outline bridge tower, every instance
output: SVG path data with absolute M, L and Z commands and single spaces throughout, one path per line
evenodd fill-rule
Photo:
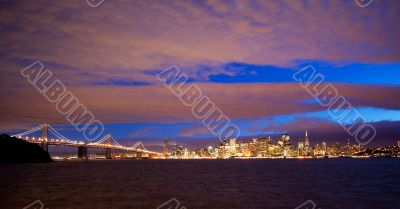
M 42 128 L 41 146 L 44 150 L 48 151 L 48 123 L 44 123 L 44 126 Z
M 111 148 L 106 148 L 106 159 L 112 159 L 111 150 Z M 113 145 L 112 144 L 112 139 L 111 135 L 108 134 L 106 137 L 108 138 L 105 140 L 105 144 Z
M 88 154 L 87 147 L 85 146 L 79 146 L 78 149 L 78 158 L 81 159 L 88 159 Z

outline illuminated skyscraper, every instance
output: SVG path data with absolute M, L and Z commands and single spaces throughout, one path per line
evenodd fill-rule
M 323 153 L 321 154 L 326 155 L 327 151 L 327 146 L 326 142 L 323 141 L 322 144 L 322 149 Z
M 230 145 L 231 147 L 235 147 L 236 145 L 236 143 L 237 139 L 235 138 L 231 138 L 230 141 Z
M 310 147 L 310 145 L 308 137 L 308 132 L 307 129 L 305 133 L 304 146 L 304 154 L 307 156 L 312 155 L 312 147 Z
M 298 143 L 298 155 L 300 156 L 304 156 L 304 142 L 300 141 Z
M 237 155 L 236 154 L 236 143 L 237 139 L 235 138 L 231 138 L 229 141 L 229 147 L 228 149 L 231 156 Z
M 304 146 L 308 147 L 310 144 L 309 145 L 308 133 L 306 129 L 305 135 L 305 139 Z
M 168 143 L 169 143 L 168 139 L 164 139 L 164 156 L 167 157 L 168 155 Z
M 283 135 L 282 135 L 281 139 L 283 142 L 284 146 L 288 146 L 289 145 L 290 147 L 291 143 L 290 141 L 290 137 L 287 133 Z
M 176 144 L 172 145 L 172 147 L 171 156 L 176 158 L 180 158 L 184 156 L 184 150 L 182 146 L 177 144 Z M 201 157 L 201 154 L 200 155 Z
M 213 147 L 211 146 L 209 146 L 208 149 L 207 149 L 210 154 L 214 153 L 213 152 Z
M 397 146 L 400 147 L 400 140 L 397 141 Z

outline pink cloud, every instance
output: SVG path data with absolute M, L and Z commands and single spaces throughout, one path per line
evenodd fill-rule
M 320 59 L 336 61 L 348 60 L 366 62 L 398 61 L 400 52 L 397 38 L 400 34 L 398 18 L 398 11 L 400 4 L 396 1 L 383 2 L 377 0 L 369 9 L 361 9 L 353 2 L 338 2 L 309 1 L 307 6 L 303 3 L 292 1 L 273 2 L 253 1 L 237 1 L 233 2 L 209 1 L 203 6 L 192 1 L 174 2 L 153 1 L 147 2 L 134 1 L 105 4 L 95 10 L 80 2 L 19 2 L 14 9 L 2 10 L 1 26 L 13 26 L 15 30 L 2 29 L 3 37 L 0 42 L 4 52 L 11 57 L 26 58 L 60 63 L 81 69 L 85 72 L 102 73 L 109 75 L 109 71 L 100 72 L 104 69 L 130 69 L 130 72 L 120 72 L 130 75 L 139 69 L 152 69 L 172 64 L 177 64 L 186 67 L 205 62 L 216 63 L 224 63 L 234 61 L 258 64 L 270 64 L 287 65 L 297 59 Z
M 156 122 L 169 123 L 199 121 L 192 115 L 190 107 L 185 106 L 167 89 L 162 84 L 150 86 L 84 86 L 68 88 L 98 119 L 105 123 L 120 122 Z M 326 110 L 316 103 L 306 103 L 305 101 L 312 98 L 298 83 L 267 83 L 245 84 L 229 84 L 199 83 L 198 85 L 207 96 L 230 118 L 243 119 L 309 112 Z M 22 88 L 3 88 L 1 96 L 6 99 L 0 104 L 0 118 L 5 122 L 1 124 L 2 129 L 7 128 L 8 124 L 33 124 L 41 123 L 46 120 L 55 123 L 67 124 L 65 120 L 55 109 L 54 104 L 50 103 L 32 87 L 26 85 Z M 354 106 L 368 106 L 392 109 L 400 109 L 398 96 L 399 87 L 387 87 L 368 85 L 335 84 L 341 95 L 345 96 Z

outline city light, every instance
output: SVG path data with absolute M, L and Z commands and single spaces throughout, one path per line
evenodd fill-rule
M 253 158 L 268 158 L 272 159 L 277 158 L 295 158 L 299 159 L 316 158 L 339 158 L 344 157 L 359 158 L 372 157 L 389 156 L 396 157 L 400 156 L 400 141 L 397 142 L 398 146 L 379 148 L 365 148 L 358 144 L 351 144 L 349 139 L 347 144 L 343 144 L 337 143 L 330 145 L 323 141 L 312 146 L 309 138 L 308 131 L 306 131 L 303 139 L 297 140 L 297 146 L 293 145 L 289 134 L 284 134 L 275 141 L 270 137 L 264 137 L 254 138 L 251 140 L 246 140 L 239 142 L 237 138 L 223 139 L 221 143 L 217 146 L 209 146 L 205 149 L 199 149 L 192 151 L 190 151 L 182 146 L 176 144 L 172 145 L 172 151 L 165 156 L 174 159 L 199 159 L 201 158 L 208 159 L 212 158 L 217 159 L 221 159 L 238 158 L 242 159 Z

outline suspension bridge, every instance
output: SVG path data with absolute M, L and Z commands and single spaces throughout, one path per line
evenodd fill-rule
M 31 143 L 35 143 L 40 145 L 44 150 L 48 151 L 48 147 L 51 145 L 56 146 L 63 146 L 78 147 L 78 158 L 83 159 L 88 159 L 88 148 L 101 149 L 105 149 L 105 155 L 107 159 L 112 159 L 112 150 L 119 151 L 124 151 L 131 152 L 135 154 L 136 158 L 144 158 L 142 157 L 151 158 L 160 157 L 164 154 L 147 150 L 143 143 L 139 141 L 132 146 L 123 146 L 116 141 L 110 134 L 105 135 L 104 137 L 94 142 L 87 142 L 81 141 L 71 140 L 65 137 L 49 124 L 45 123 L 29 130 L 18 134 L 12 135 L 12 137 L 16 137 L 24 140 Z M 32 137 L 33 133 L 37 133 L 37 132 L 41 131 L 41 137 Z M 48 134 L 53 134 L 55 138 L 50 138 Z

